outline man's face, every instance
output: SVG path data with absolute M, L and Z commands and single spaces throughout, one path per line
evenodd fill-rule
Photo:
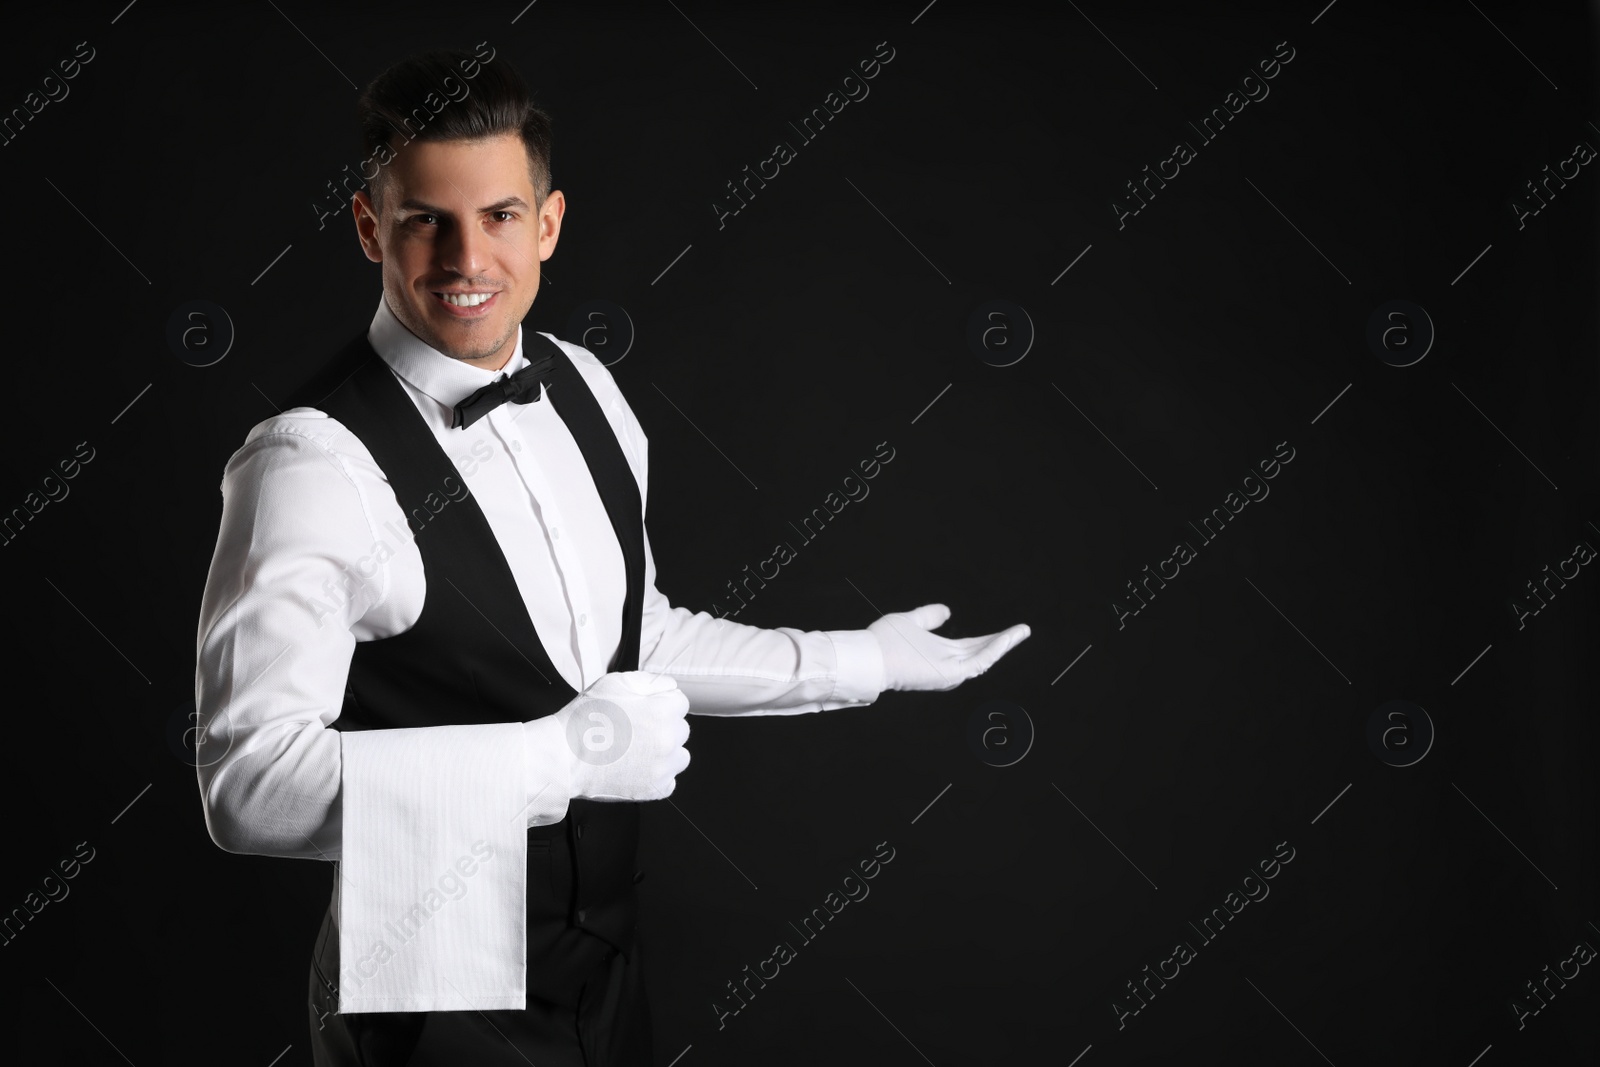
M 370 260 L 381 263 L 385 297 L 394 314 L 411 332 L 438 351 L 472 365 L 498 371 L 514 352 L 519 324 L 531 307 L 539 287 L 540 263 L 554 253 L 564 208 L 563 194 L 553 189 L 537 212 L 527 153 L 520 135 L 511 133 L 476 141 L 411 142 L 386 167 L 380 207 L 375 207 L 366 189 L 356 193 L 353 211 L 362 247 Z M 464 307 L 463 297 L 485 301 Z

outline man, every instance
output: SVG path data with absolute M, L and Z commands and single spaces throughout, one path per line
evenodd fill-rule
M 518 76 L 479 53 L 432 53 L 399 63 L 373 81 L 358 104 L 362 132 L 377 173 L 351 204 L 362 251 L 381 267 L 383 293 L 370 326 L 292 408 L 255 426 L 223 474 L 223 518 L 199 621 L 197 701 L 203 724 L 199 780 L 211 837 L 227 851 L 335 861 L 335 889 L 312 960 L 310 1014 L 317 1064 L 650 1064 L 650 1036 L 635 929 L 637 802 L 667 797 L 688 760 L 686 714 L 790 714 L 868 705 L 885 689 L 948 689 L 985 670 L 1030 632 L 1024 624 L 984 637 L 953 639 L 929 633 L 949 616 L 941 604 L 886 615 L 862 631 L 766 630 L 671 606 L 655 587 L 655 566 L 644 531 L 648 441 L 608 371 L 585 348 L 520 329 L 559 237 L 565 197 L 551 187 L 549 117 L 532 105 Z

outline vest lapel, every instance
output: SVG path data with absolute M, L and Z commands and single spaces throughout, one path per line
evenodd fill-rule
M 546 386 L 548 399 L 578 442 L 616 534 L 625 561 L 627 594 L 624 600 L 621 641 L 608 670 L 625 671 L 637 669 L 640 644 L 644 567 L 642 501 L 636 480 L 604 412 L 568 356 L 548 337 L 524 330 L 524 343 L 532 342 L 558 356 L 551 378 Z

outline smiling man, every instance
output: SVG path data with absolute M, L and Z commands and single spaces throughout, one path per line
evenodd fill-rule
M 549 178 L 535 177 L 523 139 L 515 132 L 502 132 L 474 140 L 418 142 L 382 172 L 372 189 L 357 194 L 354 205 L 358 232 L 368 258 L 383 265 L 384 294 L 389 308 L 408 330 L 431 347 L 467 365 L 493 371 L 502 368 L 518 347 L 520 323 L 536 296 L 540 279 L 539 265 L 555 250 L 566 202 L 560 190 L 544 192 Z M 526 180 L 507 182 L 503 176 L 529 171 Z M 384 189 L 394 185 L 389 207 L 384 207 Z M 476 198 L 493 201 L 476 206 Z
M 222 523 L 202 605 L 198 640 L 199 784 L 212 840 L 231 852 L 331 861 L 335 889 L 311 959 L 309 1015 L 316 1064 L 633 1065 L 653 1063 L 635 885 L 639 803 L 667 797 L 688 761 L 686 714 L 794 714 L 864 706 L 888 689 L 947 690 L 984 671 L 1029 633 L 1025 624 L 979 638 L 931 634 L 950 614 L 938 603 L 881 617 L 864 630 L 763 629 L 672 606 L 659 591 L 645 526 L 649 441 L 608 370 L 583 347 L 521 328 L 560 233 L 566 198 L 552 187 L 550 122 L 506 64 L 477 64 L 467 53 L 435 52 L 403 61 L 373 80 L 358 105 L 365 146 L 383 165 L 351 207 L 362 251 L 381 267 L 382 293 L 369 325 L 288 410 L 255 426 L 224 470 Z

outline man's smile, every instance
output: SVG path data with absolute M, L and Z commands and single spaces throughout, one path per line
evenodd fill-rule
M 431 291 L 434 303 L 450 315 L 460 319 L 474 319 L 484 317 L 497 306 L 497 299 L 500 291 Z

